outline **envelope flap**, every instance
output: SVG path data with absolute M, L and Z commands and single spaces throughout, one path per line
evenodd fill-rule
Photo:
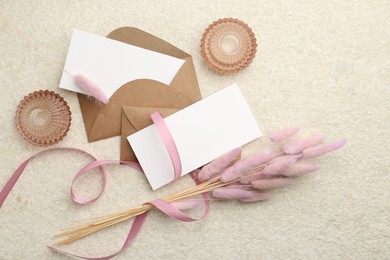
M 123 106 L 155 107 L 162 108 L 183 108 L 193 103 L 197 100 L 176 89 L 157 81 L 146 79 L 141 79 L 128 82 L 121 87 L 111 96 L 109 100 L 109 104 L 119 104 Z
M 171 83 L 169 88 L 174 89 L 178 92 L 191 97 L 193 101 L 198 101 L 202 98 L 201 95 L 192 57 L 187 53 L 167 42 L 155 36 L 136 28 L 130 27 L 123 27 L 117 29 L 110 33 L 107 37 L 116 40 L 137 46 L 146 49 L 154 51 L 185 60 L 185 62 L 180 69 Z
M 123 109 L 123 113 L 134 128 L 138 131 L 152 124 L 152 119 L 151 121 L 150 116 L 154 111 L 159 111 L 162 115 L 164 117 L 168 116 L 178 111 L 180 109 L 174 108 L 167 108 L 145 107 L 136 107 L 124 106 Z
M 171 44 L 153 35 L 139 29 L 132 27 L 121 27 L 111 32 L 107 37 L 113 39 L 136 46 L 147 49 L 157 52 L 163 53 L 170 56 L 183 59 L 190 56 L 189 54 L 183 51 Z

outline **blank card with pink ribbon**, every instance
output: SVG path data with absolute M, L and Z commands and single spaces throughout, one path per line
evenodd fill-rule
M 172 137 L 173 145 L 178 155 L 179 164 L 181 164 L 181 176 L 185 175 L 215 159 L 227 152 L 252 141 L 260 137 L 262 133 L 241 92 L 237 84 L 233 84 L 208 97 L 169 116 L 164 119 L 167 133 Z M 174 162 L 168 148 L 161 135 L 155 123 L 134 134 L 128 136 L 128 140 L 135 153 L 150 184 L 152 189 L 156 189 L 174 180 L 175 174 Z

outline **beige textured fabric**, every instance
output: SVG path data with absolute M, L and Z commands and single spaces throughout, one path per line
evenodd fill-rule
M 60 65 L 47 64 L 23 39 L 0 19 L 0 127 L 1 131 L 0 188 L 4 185 L 15 169 L 23 160 L 41 149 L 30 145 L 20 137 L 14 125 L 14 113 L 20 100 L 33 90 L 48 89 L 57 91 L 68 101 L 73 113 L 72 127 L 66 139 L 57 146 L 77 146 L 85 149 L 102 159 L 119 159 L 120 136 L 88 144 L 76 95 L 57 88 L 73 27 L 103 35 L 121 26 L 134 26 L 161 37 L 193 55 L 203 96 L 207 96 L 234 82 L 238 83 L 262 129 L 267 134 L 284 127 L 300 126 L 305 129 L 302 133 L 324 133 L 330 141 L 344 137 L 350 141 L 344 149 L 315 161 L 323 167 L 316 173 L 299 179 L 294 185 L 275 191 L 273 199 L 263 203 L 246 204 L 213 201 L 210 215 L 206 220 L 190 224 L 177 222 L 157 212 L 151 214 L 138 238 L 130 249 L 116 259 L 390 259 L 390 159 L 389 155 L 390 111 L 390 1 L 234 1 L 230 0 L 212 1 L 76 1 L 45 0 L 29 1 L 1 0 L 0 8 L 45 54 Z M 192 185 L 188 176 L 174 185 L 152 192 L 143 176 L 122 166 L 109 166 L 107 191 L 97 203 L 87 206 L 76 206 L 69 198 L 69 187 L 74 174 L 89 160 L 71 152 L 57 152 L 41 157 L 31 163 L 0 211 L 0 259 L 70 259 L 49 250 L 46 245 L 51 243 L 51 236 L 61 228 L 71 225 L 73 221 L 93 217 L 123 209 Z M 240 74 L 229 76 L 216 75 L 207 68 L 200 56 L 199 46 L 203 30 L 213 21 L 225 17 L 234 17 L 245 21 L 253 28 L 259 43 L 258 53 L 253 63 Z M 120 247 L 128 231 L 130 223 L 125 223 L 63 248 L 74 253 L 91 256 L 102 256 L 113 252 Z M 99 175 L 92 174 L 81 180 L 77 187 L 79 195 L 96 192 L 99 181 Z M 266 141 L 260 140 L 244 148 L 247 155 L 268 145 Z

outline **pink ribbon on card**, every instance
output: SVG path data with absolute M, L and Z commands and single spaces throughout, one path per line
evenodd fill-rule
M 182 166 L 179 154 L 176 145 L 172 136 L 162 116 L 158 111 L 155 112 L 151 114 L 151 118 L 154 124 L 157 129 L 160 136 L 164 143 L 169 155 L 172 162 L 172 164 L 174 168 L 174 178 L 173 182 L 180 178 L 182 173 Z
M 103 193 L 105 189 L 107 179 L 105 169 L 101 166 L 118 162 L 143 173 L 141 166 L 138 163 L 126 161 L 108 160 L 98 160 L 92 155 L 81 149 L 69 147 L 60 147 L 58 148 L 50 148 L 37 153 L 23 162 L 13 174 L 0 193 L 0 208 L 30 161 L 42 154 L 52 151 L 58 151 L 62 150 L 69 151 L 75 151 L 83 153 L 96 160 L 83 167 L 74 177 L 70 189 L 70 196 L 75 203 L 82 204 L 88 204 L 97 200 Z M 102 175 L 102 180 L 103 180 L 101 189 L 97 196 L 89 200 L 86 200 L 79 198 L 74 194 L 73 189 L 74 184 L 78 178 L 94 168 L 99 168 Z M 175 175 L 174 180 L 178 179 L 181 175 L 182 168 L 179 154 L 173 139 L 160 113 L 156 112 L 151 115 L 151 118 L 157 129 L 167 149 L 173 165 Z M 150 204 L 165 214 L 177 220 L 185 222 L 191 222 L 200 220 L 206 217 L 209 213 L 210 201 L 210 197 L 208 193 L 201 193 L 205 206 L 205 210 L 203 215 L 197 219 L 191 218 L 179 209 L 168 202 L 159 199 L 144 203 L 146 204 Z M 139 233 L 146 219 L 148 212 L 143 213 L 143 214 L 136 216 L 125 241 L 120 250 L 117 252 L 108 256 L 102 257 L 85 257 L 72 254 L 65 252 L 54 246 L 47 246 L 50 248 L 61 253 L 87 260 L 106 260 L 111 259 L 130 246 Z M 190 174 L 196 184 L 201 183 L 197 178 L 197 169 Z

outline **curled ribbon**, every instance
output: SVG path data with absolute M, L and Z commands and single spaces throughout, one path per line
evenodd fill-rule
M 83 153 L 95 160 L 97 160 L 97 158 L 85 151 L 81 149 L 69 147 L 61 147 L 57 148 L 50 148 L 37 153 L 23 162 L 16 170 L 3 188 L 0 193 L 0 209 L 4 202 L 26 167 L 31 160 L 43 154 L 54 151 L 74 151 Z M 91 203 L 95 201 L 103 194 L 106 184 L 106 174 L 105 170 L 101 167 L 99 167 L 102 177 L 103 182 L 102 187 L 100 191 L 96 197 L 90 200 L 83 200 L 76 197 L 73 191 L 73 186 L 76 180 L 87 171 L 82 170 L 88 166 L 86 166 L 77 173 L 72 182 L 71 189 L 70 188 L 71 197 L 76 203 L 81 204 L 86 204 Z
M 104 192 L 106 184 L 106 172 L 102 166 L 107 164 L 116 163 L 120 163 L 132 168 L 142 173 L 143 173 L 141 166 L 138 163 L 126 161 L 108 160 L 97 160 L 94 156 L 83 150 L 77 148 L 67 147 L 62 147 L 58 148 L 49 148 L 34 155 L 23 162 L 13 174 L 0 193 L 0 208 L 28 164 L 32 159 L 37 157 L 42 154 L 52 151 L 64 150 L 82 152 L 95 160 L 79 170 L 79 172 L 74 177 L 71 185 L 70 194 L 73 201 L 79 204 L 87 204 L 96 201 Z M 97 196 L 89 200 L 84 200 L 76 197 L 73 191 L 74 184 L 78 178 L 94 168 L 99 168 L 102 175 L 102 179 L 103 181 L 101 190 Z M 156 126 L 159 133 L 165 144 L 173 165 L 175 174 L 174 180 L 180 177 L 182 169 L 180 158 L 173 139 L 160 113 L 156 112 L 151 115 L 151 117 L 153 122 Z M 210 197 L 208 193 L 201 193 L 205 206 L 205 210 L 203 215 L 198 219 L 191 218 L 183 212 L 171 204 L 165 201 L 157 199 L 146 203 L 152 205 L 165 214 L 177 220 L 185 222 L 191 222 L 200 220 L 204 218 L 208 215 L 210 204 Z M 47 246 L 50 248 L 63 254 L 88 260 L 107 260 L 113 258 L 131 245 L 139 233 L 146 219 L 148 212 L 143 213 L 143 214 L 136 216 L 124 243 L 119 251 L 108 256 L 102 257 L 88 257 L 80 256 L 65 252 L 54 246 Z M 198 169 L 189 174 L 197 185 L 201 182 L 196 178 Z

